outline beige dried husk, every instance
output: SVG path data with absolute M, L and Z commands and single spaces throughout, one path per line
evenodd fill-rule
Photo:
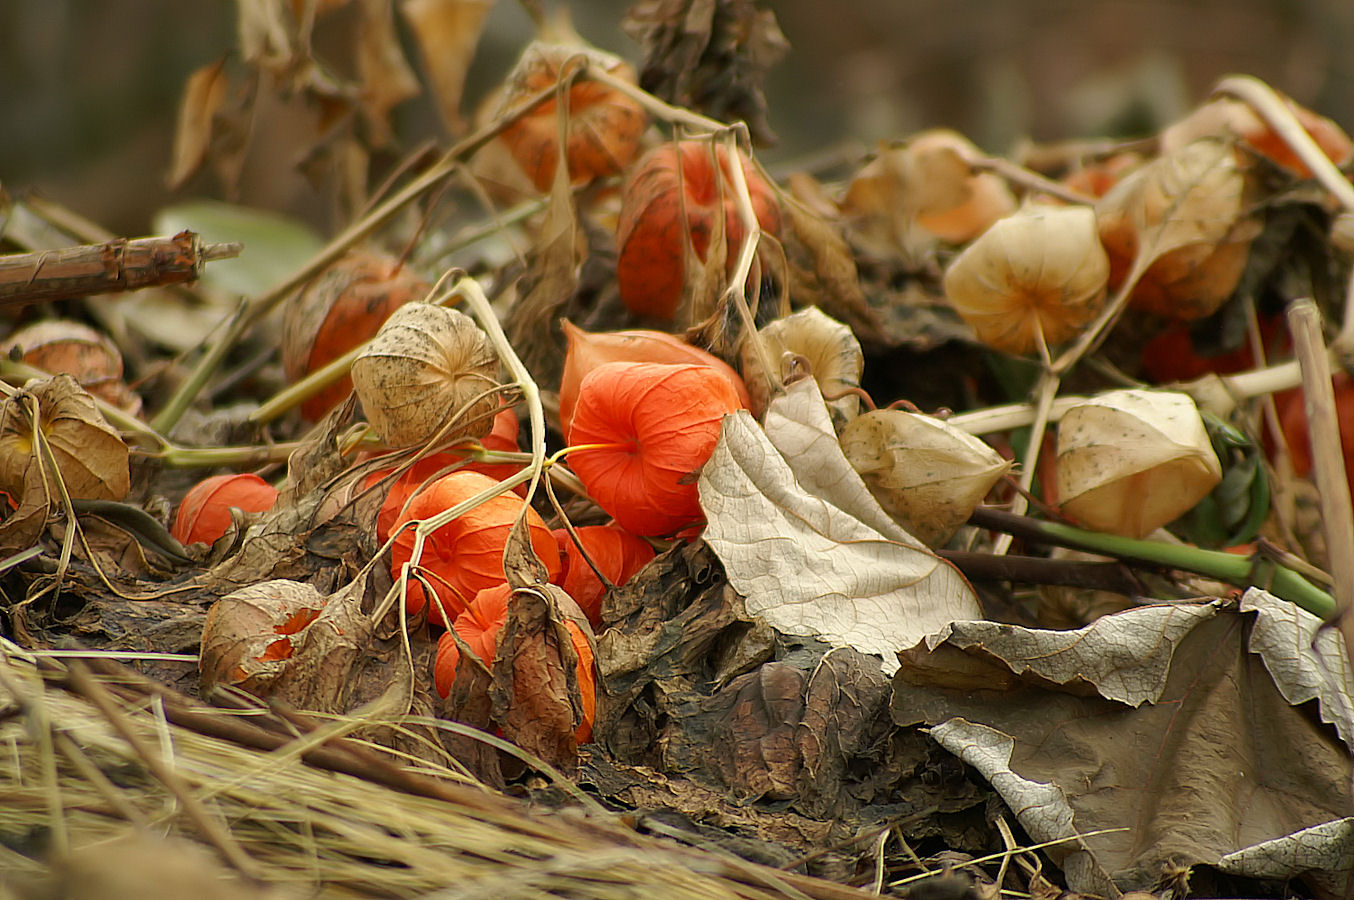
M 288 665 L 293 653 L 291 638 L 318 616 L 328 600 L 312 585 L 282 579 L 275 579 L 247 586 L 221 597 L 209 608 L 203 628 L 199 665 L 204 693 L 219 685 L 237 686 L 259 697 L 268 697 L 272 681 Z
M 1213 489 L 1221 479 L 1221 467 L 1195 403 L 1188 395 L 1176 392 L 1131 389 L 1115 391 L 1091 398 L 1067 411 L 1059 424 L 1057 443 L 1058 489 L 1064 511 L 1091 529 L 1141 539 L 1189 510 Z
M 25 472 L 31 464 L 43 467 L 49 502 L 61 498 L 51 467 L 53 462 L 71 498 L 98 500 L 123 500 L 130 489 L 129 450 L 117 431 L 108 424 L 92 398 L 70 375 L 63 374 L 30 383 L 23 390 L 0 403 L 0 489 L 17 499 L 23 495 Z M 37 436 L 34 430 L 33 411 L 38 409 Z M 42 452 L 43 442 L 51 450 L 51 459 Z
M 888 409 L 865 412 L 847 423 L 839 435 L 842 451 L 881 506 L 913 535 L 930 546 L 942 546 L 968 517 L 1000 478 L 1014 465 L 978 438 L 933 417 L 901 410 Z
M 427 303 L 408 303 L 392 313 L 378 333 L 352 364 L 352 380 L 369 424 L 389 448 L 419 447 L 433 438 L 481 437 L 491 431 L 493 415 L 498 411 L 498 358 L 487 336 L 470 317 L 458 311 Z
M 859 343 L 848 326 L 831 318 L 816 307 L 809 307 L 767 324 L 758 331 L 769 362 L 783 366 L 779 374 L 783 380 L 805 364 L 825 397 L 836 398 L 826 401 L 837 429 L 859 413 L 859 397 L 849 391 L 859 388 L 864 365 L 863 354 Z M 755 416 L 762 417 L 770 400 L 770 385 L 754 347 L 750 342 L 744 342 L 740 350 L 742 372 Z
M 1102 198 L 1096 208 L 1100 238 L 1111 260 L 1115 285 L 1137 267 L 1143 270 L 1129 301 L 1136 308 L 1158 315 L 1187 320 L 1210 316 L 1234 291 L 1248 260 L 1250 243 L 1261 231 L 1261 221 L 1250 213 L 1250 188 L 1231 141 L 1204 139 L 1186 145 L 1129 174 Z
M 643 836 L 603 811 L 531 809 L 464 776 L 450 757 L 416 766 L 389 756 L 412 778 L 431 776 L 440 782 L 443 797 L 416 796 L 350 775 L 310 767 L 301 757 L 326 752 L 347 732 L 379 726 L 396 729 L 414 740 L 428 728 L 463 728 L 436 720 L 390 715 L 326 719 L 331 745 L 304 736 L 273 752 L 259 751 L 176 724 L 173 710 L 182 708 L 183 698 L 153 699 L 133 676 L 107 688 L 113 707 L 107 714 L 66 687 L 61 663 L 45 660 L 46 679 L 33 656 L 0 638 L 0 708 L 24 711 L 0 720 L 1 834 L 52 834 L 52 854 L 26 854 L 20 842 L 0 841 L 0 870 L 4 887 L 26 887 L 21 896 L 74 896 L 63 891 L 76 876 L 102 888 L 138 879 L 143 897 L 445 897 L 466 895 L 535 898 L 573 896 L 612 900 L 767 900 L 823 894 L 813 879 Z M 183 800 L 156 775 L 154 765 L 171 771 L 182 788 L 254 870 L 258 883 L 248 883 L 225 867 L 221 854 L 183 812 Z M 99 853 L 100 847 L 136 831 L 129 819 L 165 841 L 163 856 L 138 854 L 136 871 L 127 871 L 126 858 Z M 257 717 L 195 704 L 198 728 L 251 726 Z M 168 857 L 183 855 L 187 845 L 205 850 L 191 858 L 206 869 L 200 881 L 166 881 L 192 876 Z M 109 715 L 155 754 L 153 762 L 140 754 L 110 723 Z M 838 897 L 870 896 L 840 885 L 822 884 Z
M 973 329 L 978 339 L 998 350 L 1025 355 L 1041 345 L 1054 346 L 1075 337 L 1104 307 L 1110 264 L 1097 234 L 1095 214 L 1087 207 L 1058 207 L 1032 205 L 997 222 L 951 262 L 942 281 L 947 300 Z

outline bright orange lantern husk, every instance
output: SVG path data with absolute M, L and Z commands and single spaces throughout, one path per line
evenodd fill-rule
M 710 367 L 617 362 L 601 365 L 583 379 L 568 437 L 570 445 L 580 448 L 569 455 L 569 463 L 595 501 L 624 529 L 641 536 L 668 535 L 704 520 L 694 475 L 708 459 L 718 439 L 723 417 L 742 407 L 730 383 Z
M 655 552 L 650 544 L 615 524 L 576 527 L 578 540 L 596 565 L 609 581 L 618 586 L 625 584 L 638 571 L 654 558 Z M 555 535 L 563 554 L 563 568 L 559 584 L 578 604 L 594 627 L 601 625 L 601 605 L 606 589 L 584 557 L 583 553 L 565 529 L 556 529 Z
M 506 582 L 503 563 L 504 551 L 509 532 L 525 501 L 515 494 L 509 493 L 492 497 L 432 533 L 425 542 L 419 566 L 424 577 L 435 587 L 437 598 L 428 611 L 429 622 L 442 626 L 462 612 L 479 591 Z M 479 472 L 457 471 L 437 479 L 415 494 L 393 527 L 398 530 L 404 522 L 432 517 L 497 484 L 496 480 Z M 527 521 L 532 549 L 546 567 L 552 581 L 560 569 L 559 549 L 549 528 L 534 510 L 527 508 Z M 398 580 L 405 564 L 411 560 L 416 530 L 411 527 L 400 530 L 391 547 L 391 573 Z M 420 580 L 410 577 L 406 591 L 406 609 L 409 614 L 419 613 L 429 601 Z
M 254 473 L 214 475 L 199 482 L 188 491 L 178 508 L 171 531 L 172 536 L 182 544 L 201 543 L 211 544 L 224 535 L 231 523 L 230 507 L 234 507 L 246 512 L 263 512 L 272 508 L 278 496 L 278 490 Z

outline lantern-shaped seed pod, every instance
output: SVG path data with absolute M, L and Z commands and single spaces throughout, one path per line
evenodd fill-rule
M 509 533 L 526 501 L 511 492 L 492 497 L 427 536 L 418 565 L 438 594 L 429 611 L 429 621 L 442 626 L 459 614 L 480 590 L 505 582 L 504 553 Z M 478 472 L 457 471 L 436 480 L 413 496 L 393 527 L 398 532 L 391 549 L 391 576 L 401 578 L 403 565 L 411 560 L 415 540 L 414 527 L 401 527 L 414 520 L 429 518 L 453 507 L 498 483 L 493 479 Z M 531 548 L 547 569 L 550 581 L 556 579 L 561 566 L 558 544 L 540 516 L 528 506 L 526 516 Z M 421 583 L 412 577 L 406 588 L 406 610 L 411 614 L 417 613 L 429 602 Z
M 635 156 L 647 120 L 638 101 L 599 81 L 577 78 L 567 90 L 567 118 L 565 137 L 565 155 L 571 182 L 578 183 L 620 172 Z M 633 70 L 620 58 L 593 48 L 535 41 L 528 46 L 508 79 L 495 114 L 500 117 L 558 80 L 571 60 L 585 59 L 588 63 L 623 81 L 634 83 Z M 539 191 L 549 190 L 558 164 L 560 146 L 557 101 L 551 98 L 501 131 L 500 139 Z
M 23 497 L 26 473 L 30 465 L 43 465 L 48 500 L 59 503 L 61 495 L 52 466 L 53 462 L 70 497 L 97 500 L 124 500 L 130 489 L 130 450 L 116 429 L 107 423 L 90 394 L 78 385 L 70 374 L 58 374 L 44 380 L 30 382 L 24 389 L 0 401 L 0 489 L 14 498 Z M 52 454 L 49 461 L 39 443 L 45 441 Z M 36 434 L 32 414 L 34 406 L 38 412 Z
M 1027 354 L 1043 343 L 1048 347 L 1071 339 L 1101 311 L 1105 302 L 1109 262 L 1097 236 L 1095 214 L 1086 207 L 1031 206 L 995 223 L 950 264 L 943 279 L 946 298 L 982 341 L 993 348 L 1015 354 Z
M 929 183 L 928 198 L 917 212 L 917 223 L 944 241 L 960 244 L 977 237 L 993 224 L 1016 210 L 1016 200 L 1003 179 L 993 172 L 973 172 L 966 160 L 981 153 L 978 148 L 957 132 L 944 129 L 932 129 L 915 136 L 908 142 L 906 150 L 911 155 L 917 176 Z M 934 184 L 932 172 L 951 182 L 943 186 Z
M 199 660 L 200 678 L 205 693 L 218 686 L 239 687 L 261 698 L 273 693 L 279 677 L 292 665 L 292 657 L 307 628 L 320 617 L 329 599 L 311 585 L 281 578 L 252 584 L 221 597 L 209 608 L 202 630 Z
M 201 543 L 211 544 L 224 535 L 232 523 L 231 507 L 246 512 L 263 512 L 271 509 L 277 500 L 279 490 L 254 473 L 240 473 L 211 476 L 195 484 L 184 497 L 178 508 L 171 531 L 172 536 L 182 544 Z
M 744 407 L 751 408 L 747 389 L 741 376 L 723 360 L 669 333 L 650 330 L 633 330 L 613 332 L 587 332 L 565 319 L 561 324 L 567 341 L 567 348 L 559 395 L 561 429 L 567 435 L 582 378 L 598 366 L 608 362 L 632 362 L 705 365 L 711 367 L 728 379 Z
M 931 416 L 891 409 L 865 412 L 846 424 L 839 437 L 844 455 L 860 475 L 882 507 L 918 539 L 933 547 L 943 545 L 969 516 L 996 483 L 1013 465 L 976 437 Z
M 1102 198 L 1096 208 L 1099 234 L 1111 263 L 1110 284 L 1118 286 L 1134 267 L 1140 254 L 1148 254 L 1152 260 L 1133 288 L 1130 303 L 1136 309 L 1173 319 L 1192 320 L 1212 315 L 1235 290 L 1248 260 L 1250 242 L 1262 230 L 1260 221 L 1248 213 L 1251 201 L 1248 179 L 1238 164 L 1236 150 L 1230 142 L 1205 138 L 1186 145 L 1130 173 Z
M 141 411 L 141 399 L 123 381 L 123 359 L 119 349 L 107 336 L 79 322 L 62 319 L 48 319 L 35 322 L 16 331 L 0 344 L 0 354 L 7 355 L 17 352 L 24 363 L 54 374 L 63 373 L 71 375 L 90 394 L 134 414 Z
M 823 396 L 834 398 L 826 401 L 835 425 L 839 428 L 859 413 L 859 397 L 849 391 L 859 387 L 864 365 L 862 350 L 850 328 L 828 316 L 816 307 L 808 307 L 760 328 L 758 334 L 770 363 L 784 367 L 786 354 L 791 354 L 791 365 L 806 363 Z M 752 403 L 752 412 L 759 418 L 764 414 L 770 399 L 770 386 L 753 344 L 745 342 L 740 351 L 741 362 Z M 783 379 L 786 373 L 782 370 L 779 374 Z
M 606 589 L 583 555 L 583 549 L 602 573 L 613 585 L 622 586 L 656 555 L 650 543 L 614 524 L 580 527 L 575 529 L 582 551 L 566 529 L 556 529 L 554 533 L 563 553 L 563 566 L 559 584 L 575 601 L 594 627 L 601 625 L 601 606 Z
M 723 416 L 740 408 L 739 399 L 727 379 L 708 366 L 616 362 L 604 364 L 584 378 L 568 437 L 570 445 L 589 445 L 570 454 L 569 464 L 597 503 L 625 529 L 639 536 L 669 535 L 703 520 L 695 473 L 707 461 L 719 437 Z
M 425 297 L 430 286 L 395 258 L 360 250 L 351 251 L 286 300 L 283 318 L 282 360 L 287 378 L 293 382 L 319 369 L 373 337 L 392 312 L 405 303 Z M 300 407 L 303 417 L 316 421 L 348 395 L 353 384 L 347 375 L 310 396 Z
M 1069 410 L 1059 423 L 1057 446 L 1058 488 L 1063 510 L 1091 529 L 1140 539 L 1182 515 L 1209 493 L 1221 479 L 1221 466 L 1194 401 L 1184 393 L 1135 389 L 1110 392 L 1090 399 Z
M 480 437 L 490 432 L 500 402 L 496 392 L 499 361 L 488 338 L 471 318 L 458 311 L 420 302 L 399 307 L 352 365 L 352 378 L 369 424 L 388 447 L 400 448 L 420 445 L 433 438 Z

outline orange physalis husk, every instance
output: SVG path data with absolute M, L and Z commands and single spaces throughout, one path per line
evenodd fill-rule
M 0 343 L 0 356 L 16 355 L 24 362 L 47 372 L 70 374 L 90 394 L 134 414 L 140 414 L 142 404 L 139 396 L 131 390 L 123 379 L 124 364 L 120 350 L 109 337 L 77 321 L 62 319 L 41 319 L 17 330 Z
M 960 134 L 946 129 L 932 129 L 913 137 L 905 148 L 913 159 L 914 170 L 925 185 L 928 198 L 917 211 L 916 223 L 942 240 L 951 243 L 964 243 L 975 238 L 997 221 L 1015 211 L 1018 203 L 1002 177 L 990 172 L 973 172 L 967 160 L 979 154 L 978 148 Z M 953 182 L 942 187 L 936 183 L 947 179 Z
M 289 381 L 295 381 L 320 368 L 374 336 L 393 311 L 410 300 L 424 297 L 430 286 L 394 258 L 355 249 L 336 262 L 286 301 L 284 308 L 282 351 L 284 369 Z M 345 376 L 308 398 L 300 407 L 302 415 L 309 420 L 317 420 L 346 397 L 352 389 L 351 379 Z
M 504 550 L 510 530 L 525 501 L 511 492 L 488 499 L 431 534 L 425 542 L 419 566 L 423 576 L 433 585 L 438 595 L 428 612 L 429 621 L 440 626 L 463 611 L 477 592 L 505 581 Z M 493 479 L 479 472 L 456 471 L 435 480 L 413 496 L 393 527 L 398 530 L 405 522 L 428 518 L 450 508 L 498 483 Z M 559 549 L 549 528 L 533 509 L 527 508 L 527 521 L 532 549 L 547 568 L 550 580 L 555 578 L 560 568 Z M 391 573 L 398 580 L 404 564 L 410 561 L 414 543 L 414 526 L 399 531 L 391 550 Z M 419 613 L 429 601 L 419 580 L 411 577 L 407 585 L 406 611 L 411 614 Z
M 742 406 L 726 378 L 707 366 L 617 362 L 600 365 L 583 379 L 568 439 L 571 446 L 600 445 L 572 452 L 568 461 L 595 501 L 625 529 L 641 536 L 667 535 L 703 520 L 694 473 L 707 461 L 718 439 L 723 417 Z
M 617 283 L 622 301 L 628 309 L 639 315 L 671 319 L 680 305 L 686 278 L 683 233 L 689 233 L 692 250 L 704 262 L 717 215 L 723 215 L 727 266 L 731 271 L 745 234 L 732 194 L 728 154 L 722 146 L 716 150 L 722 172 L 716 173 L 708 141 L 690 140 L 656 147 L 639 160 L 625 186 L 617 228 Z M 739 154 L 755 217 L 764 233 L 779 234 L 781 214 L 774 192 L 748 159 Z
M 647 120 L 641 104 L 612 87 L 593 80 L 578 77 L 567 89 L 566 158 L 571 183 L 580 183 L 620 172 L 635 156 Z M 633 71 L 622 59 L 592 48 L 535 41 L 527 47 L 508 80 L 495 115 L 503 115 L 542 90 L 557 83 L 566 64 L 586 62 L 618 78 L 634 83 Z M 500 139 L 539 191 L 548 191 L 552 183 L 558 163 L 560 146 L 557 101 L 551 98 L 501 131 Z
M 469 471 L 478 472 L 498 481 L 517 473 L 522 465 L 511 463 L 497 464 L 470 462 L 464 453 L 449 450 L 428 455 L 413 463 L 396 477 L 390 484 L 376 520 L 376 536 L 381 544 L 388 538 L 392 527 L 403 511 L 405 504 L 416 491 L 435 478 L 453 471 Z M 512 409 L 504 409 L 495 416 L 492 431 L 479 441 L 485 449 L 502 452 L 518 452 L 517 437 L 519 423 Z M 363 481 L 363 491 L 396 474 L 393 467 L 372 471 Z M 515 489 L 520 496 L 525 496 L 525 485 L 520 485 Z
M 278 495 L 277 489 L 254 473 L 214 475 L 199 482 L 188 491 L 178 508 L 171 531 L 172 536 L 182 544 L 201 543 L 211 544 L 227 532 L 232 520 L 230 510 L 233 506 L 245 512 L 262 512 L 272 509 Z
M 635 330 L 612 332 L 588 332 L 564 319 L 561 324 L 567 341 L 567 347 L 559 395 L 561 430 L 567 434 L 583 377 L 598 366 L 608 362 L 635 362 L 707 365 L 728 379 L 744 408 L 751 408 L 748 390 L 743 380 L 735 370 L 721 359 L 669 333 L 650 330 Z
M 492 670 L 495 661 L 498 635 L 506 623 L 513 588 L 505 583 L 478 592 L 467 609 L 456 617 L 453 627 L 455 631 L 482 662 Z M 577 623 L 565 618 L 564 624 L 578 659 L 577 669 L 578 683 L 582 704 L 582 720 L 577 726 L 575 737 L 581 745 L 591 738 L 596 709 L 596 684 L 594 672 L 594 657 L 590 644 Z M 449 697 L 460 659 L 460 649 L 449 630 L 440 637 L 434 661 L 434 687 L 442 698 Z
M 656 556 L 653 547 L 647 542 L 615 524 L 576 527 L 578 540 L 601 572 L 616 586 L 622 585 Z M 553 532 L 563 554 L 563 569 L 558 583 L 577 603 L 594 627 L 601 625 L 601 605 L 606 589 L 565 528 Z
M 218 685 L 236 686 L 262 697 L 271 694 L 278 676 L 285 671 L 296 649 L 295 643 L 323 612 L 328 599 L 309 584 L 279 579 L 256 583 L 227 594 L 212 604 L 207 613 L 200 642 L 199 667 L 203 688 L 208 691 Z

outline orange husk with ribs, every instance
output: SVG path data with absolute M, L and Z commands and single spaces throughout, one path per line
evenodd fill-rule
M 617 228 L 617 283 L 623 304 L 634 314 L 672 320 L 681 304 L 685 282 L 694 275 L 687 271 L 686 252 L 687 244 L 702 264 L 712 251 L 711 238 L 719 230 L 723 231 L 726 268 L 730 274 L 747 233 L 736 207 L 731 184 L 731 163 L 726 149 L 701 140 L 688 140 L 658 146 L 644 155 L 636 164 L 625 185 Z M 773 190 L 749 159 L 738 153 L 755 218 L 762 232 L 778 235 L 782 216 Z
M 478 591 L 505 582 L 504 551 L 513 524 L 522 511 L 526 500 L 509 491 L 482 502 L 428 535 L 417 563 L 418 573 L 430 583 L 436 595 L 431 602 L 420 579 L 411 575 L 406 586 L 406 611 L 413 616 L 428 606 L 428 620 L 443 626 L 465 609 Z M 408 522 L 429 518 L 454 507 L 499 483 L 494 479 L 479 472 L 455 471 L 432 482 L 412 496 L 392 528 L 397 533 L 391 548 L 391 570 L 393 578 L 401 579 L 404 565 L 411 561 L 415 539 L 415 526 L 403 527 Z M 559 548 L 549 528 L 535 510 L 527 506 L 526 517 L 531 548 L 547 569 L 549 581 L 556 579 L 560 568 Z
M 561 322 L 567 346 L 559 394 L 561 430 L 567 435 L 577 401 L 580 384 L 585 376 L 600 365 L 610 362 L 635 362 L 702 365 L 710 367 L 728 380 L 744 408 L 751 408 L 748 389 L 739 373 L 721 359 L 669 333 L 651 330 L 634 330 L 611 332 L 587 332 L 566 319 Z
M 714 450 L 724 416 L 743 407 L 727 379 L 708 366 L 615 362 L 600 366 L 584 377 L 567 439 L 573 448 L 568 462 L 595 501 L 622 527 L 639 536 L 669 535 L 703 521 L 695 475 Z
M 621 586 L 656 556 L 653 547 L 644 540 L 613 523 L 604 525 L 577 527 L 575 531 L 577 541 L 562 527 L 554 532 L 562 554 L 562 570 L 558 583 L 576 602 L 594 627 L 601 625 L 601 605 L 607 589 L 589 563 L 589 559 L 613 586 Z

